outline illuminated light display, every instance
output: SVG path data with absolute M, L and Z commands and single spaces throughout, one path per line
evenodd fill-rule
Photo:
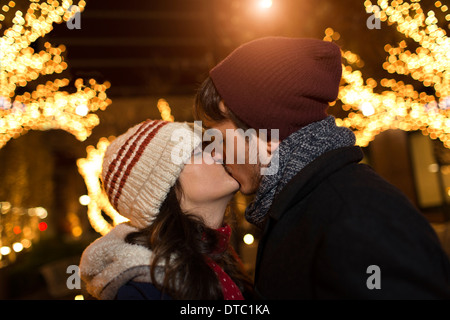
M 396 25 L 399 32 L 419 45 L 414 51 L 410 50 L 405 39 L 395 46 L 386 43 L 384 50 L 389 54 L 382 67 L 389 73 L 410 76 L 413 80 L 421 82 L 425 87 L 433 87 L 435 94 L 431 95 L 424 92 L 419 92 L 414 89 L 413 85 L 392 79 L 385 78 L 378 82 L 371 78 L 364 81 L 362 74 L 359 70 L 364 64 L 359 56 L 349 51 L 343 51 L 342 54 L 345 62 L 343 66 L 343 84 L 340 88 L 338 99 L 342 102 L 342 109 L 349 112 L 348 117 L 343 119 L 335 119 L 338 125 L 351 128 L 357 136 L 357 145 L 366 146 L 380 133 L 389 129 L 400 129 L 406 131 L 412 131 L 421 130 L 424 135 L 428 135 L 432 139 L 440 139 L 446 148 L 450 148 L 450 38 L 446 35 L 446 31 L 437 25 L 438 21 L 433 10 L 425 13 L 421 7 L 419 1 L 410 3 L 400 0 L 389 2 L 385 0 L 380 0 L 376 3 L 380 8 L 380 19 L 391 25 Z M 335 31 L 331 28 L 326 28 L 324 40 L 329 41 L 336 40 Z M 438 1 L 434 5 L 443 12 L 447 12 L 448 8 Z M 387 89 L 379 94 L 373 91 L 378 85 Z M 364 1 L 366 8 L 374 4 L 370 1 Z
M 87 154 L 87 158 L 77 159 L 77 165 L 80 173 L 83 177 L 87 186 L 88 196 L 91 200 L 87 204 L 89 221 L 94 230 L 103 235 L 107 233 L 113 227 L 102 215 L 102 211 L 113 220 L 114 225 L 128 220 L 123 217 L 112 207 L 104 190 L 101 184 L 101 173 L 104 154 L 107 148 L 114 137 L 109 138 L 111 139 L 102 138 L 98 141 L 96 149 L 93 145 L 86 148 Z
M 31 247 L 33 243 L 39 241 L 40 237 L 40 233 L 45 231 L 48 227 L 47 223 L 41 220 L 46 219 L 48 214 L 46 209 L 42 207 L 28 208 L 29 209 L 12 206 L 8 201 L 2 201 L 0 204 L 0 269 L 15 261 L 16 257 L 16 253 L 19 253 Z
M 67 22 L 77 12 L 68 10 L 72 5 L 72 0 L 56 1 L 49 0 L 45 2 L 31 1 L 27 12 L 16 11 L 12 20 L 12 26 L 4 31 L 0 41 L 0 149 L 11 139 L 19 137 L 30 130 L 39 130 L 62 129 L 74 135 L 78 140 L 83 141 L 90 135 L 93 128 L 99 124 L 99 117 L 92 112 L 106 109 L 111 102 L 105 92 L 110 86 L 109 82 L 97 83 L 94 79 L 90 79 L 88 84 L 84 84 L 82 79 L 77 79 L 74 85 L 76 89 L 76 93 L 69 93 L 60 89 L 69 85 L 69 79 L 65 78 L 48 81 L 44 84 L 38 84 L 34 91 L 27 91 L 21 94 L 16 94 L 16 90 L 21 87 L 26 89 L 41 76 L 56 74 L 62 73 L 68 66 L 62 54 L 66 49 L 65 45 L 53 46 L 47 41 L 44 45 L 45 49 L 37 53 L 30 45 L 39 38 L 49 33 L 53 28 L 53 23 Z M 6 13 L 16 5 L 11 1 L 7 4 L 2 6 L 1 10 Z M 85 9 L 85 1 L 79 1 L 77 5 L 81 13 Z M 0 22 L 6 18 L 0 13 Z
M 159 99 L 157 103 L 157 107 L 161 115 L 161 118 L 165 121 L 173 122 L 174 121 L 174 117 L 171 114 L 171 109 L 169 105 L 165 99 Z

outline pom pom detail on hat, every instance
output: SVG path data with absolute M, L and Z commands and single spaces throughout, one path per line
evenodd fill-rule
M 342 71 L 340 47 L 333 43 L 315 39 L 290 38 L 282 37 L 268 37 L 252 41 L 239 47 L 210 71 L 210 76 L 225 104 L 235 115 L 254 129 L 279 129 L 279 136 L 281 141 L 292 133 L 313 122 L 323 120 L 327 115 L 328 102 L 332 102 L 337 98 Z
M 201 141 L 201 137 L 196 135 L 191 125 L 187 123 L 178 123 L 155 120 L 147 120 L 133 127 L 113 141 L 107 149 L 104 156 L 102 174 L 103 186 L 110 202 L 119 213 L 130 220 L 131 224 L 138 228 L 144 228 L 152 223 L 168 193 L 178 178 L 186 162 L 190 159 L 192 151 Z M 174 150 L 182 151 L 181 160 L 172 158 Z M 181 137 L 184 139 L 174 139 L 174 137 Z M 177 134 L 173 134 L 178 130 Z

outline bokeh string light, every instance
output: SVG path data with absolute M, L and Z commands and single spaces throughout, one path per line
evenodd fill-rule
M 39 241 L 41 233 L 47 229 L 47 223 L 43 220 L 46 219 L 48 214 L 46 209 L 42 207 L 28 208 L 21 208 L 12 206 L 9 202 L 3 200 L 0 204 L 0 268 L 3 268 L 16 260 L 16 256 L 21 252 L 25 251 L 31 247 L 33 243 Z
M 102 187 L 101 178 L 102 165 L 105 151 L 114 137 L 102 138 L 97 142 L 97 147 L 89 146 L 86 149 L 88 157 L 77 160 L 77 165 L 80 173 L 84 178 L 90 200 L 87 205 L 88 209 L 87 215 L 90 223 L 94 230 L 103 235 L 110 231 L 113 226 L 127 220 L 118 213 L 111 205 L 105 192 Z M 109 223 L 102 214 L 103 211 L 113 222 L 113 224 Z
M 48 81 L 44 84 L 38 84 L 33 92 L 27 91 L 21 94 L 16 94 L 17 89 L 21 87 L 28 89 L 31 82 L 37 81 L 40 76 L 59 74 L 66 70 L 68 66 L 62 54 L 66 49 L 65 45 L 53 46 L 47 41 L 44 45 L 45 49 L 36 53 L 31 46 L 38 38 L 43 37 L 53 29 L 53 23 L 60 23 L 69 21 L 77 11 L 73 9 L 71 0 L 41 2 L 30 0 L 29 8 L 25 13 L 17 9 L 12 20 L 12 26 L 4 31 L 3 35 L 0 39 L 0 149 L 12 138 L 16 138 L 31 130 L 39 130 L 62 129 L 74 135 L 78 140 L 83 141 L 90 135 L 93 128 L 99 124 L 99 117 L 92 112 L 106 109 L 111 102 L 105 92 L 110 86 L 109 81 L 99 85 L 93 78 L 85 84 L 82 79 L 77 79 L 74 85 L 77 90 L 74 94 L 60 89 L 69 85 L 69 79 L 65 78 Z M 6 13 L 16 5 L 13 0 L 2 6 L 1 10 Z M 77 3 L 78 12 L 83 12 L 86 3 L 82 0 Z M 6 18 L 0 13 L 0 22 Z M 0 29 L 4 26 L 0 24 Z
M 411 3 L 400 0 L 394 1 L 380 0 L 376 3 L 380 9 L 380 20 L 397 27 L 397 31 L 404 35 L 408 41 L 402 40 L 396 47 L 386 43 L 384 50 L 389 54 L 383 67 L 388 73 L 409 76 L 415 81 L 420 83 L 425 87 L 433 87 L 434 95 L 417 91 L 412 84 L 408 84 L 402 81 L 384 78 L 379 83 L 385 90 L 380 93 L 373 92 L 379 82 L 369 77 L 365 82 L 360 69 L 364 64 L 359 56 L 349 51 L 342 51 L 344 60 L 343 69 L 343 83 L 340 88 L 338 99 L 342 102 L 342 109 L 350 112 L 345 119 L 337 119 L 337 124 L 351 128 L 357 136 L 357 143 L 361 146 L 366 146 L 380 133 L 389 129 L 400 129 L 406 131 L 412 131 L 421 130 L 423 134 L 429 135 L 431 139 L 440 139 L 446 148 L 450 148 L 450 39 L 444 29 L 438 26 L 438 20 L 434 11 L 424 12 L 418 0 Z M 326 28 L 324 40 L 331 41 L 340 38 L 332 28 Z M 444 13 L 448 11 L 448 7 L 437 0 L 435 7 Z M 410 50 L 408 42 L 414 42 L 418 49 Z M 371 1 L 366 0 L 364 4 L 367 8 L 373 5 Z M 450 20 L 450 15 L 446 14 L 446 21 Z

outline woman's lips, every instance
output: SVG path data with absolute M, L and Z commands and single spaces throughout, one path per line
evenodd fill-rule
M 232 168 L 229 167 L 225 165 L 223 165 L 224 168 L 226 173 L 233 179 L 238 183 L 240 189 L 241 185 L 240 182 L 235 178 L 233 177 L 232 172 Z

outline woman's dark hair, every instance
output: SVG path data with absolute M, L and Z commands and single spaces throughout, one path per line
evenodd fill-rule
M 208 77 L 201 85 L 198 90 L 195 98 L 193 111 L 195 120 L 208 121 L 213 121 L 219 123 L 226 120 L 231 120 L 235 124 L 237 128 L 243 129 L 244 131 L 250 128 L 250 126 L 240 119 L 228 108 L 227 108 L 226 112 L 222 112 L 219 107 L 219 103 L 223 100 L 210 77 Z
M 151 225 L 137 232 L 131 233 L 124 240 L 129 243 L 145 246 L 153 251 L 154 257 L 150 263 L 152 284 L 159 290 L 175 299 L 223 299 L 222 289 L 219 280 L 214 272 L 206 262 L 205 255 L 220 265 L 223 269 L 233 280 L 242 292 L 251 292 L 251 281 L 245 273 L 242 265 L 238 260 L 234 251 L 230 246 L 224 253 L 214 253 L 219 238 L 216 231 L 206 226 L 201 219 L 191 214 L 183 212 L 178 201 L 182 193 L 181 184 L 177 181 L 170 191 L 161 206 L 160 211 Z

